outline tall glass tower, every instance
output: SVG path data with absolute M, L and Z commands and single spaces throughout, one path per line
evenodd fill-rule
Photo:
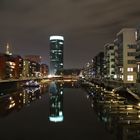
M 56 70 L 59 70 L 63 68 L 63 53 L 64 37 L 62 36 L 50 36 L 50 74 L 54 74 L 58 71 Z

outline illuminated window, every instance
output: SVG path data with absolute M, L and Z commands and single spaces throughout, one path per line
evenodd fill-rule
M 138 63 L 138 72 L 140 72 L 140 65 Z
M 114 75 L 114 79 L 117 79 L 117 75 Z
M 127 68 L 128 73 L 129 72 L 133 72 L 133 68 Z
M 135 39 L 138 40 L 138 32 L 136 30 L 135 35 Z
M 120 68 L 120 72 L 124 73 L 123 72 L 123 68 Z
M 123 75 L 120 75 L 120 79 L 124 80 L 123 79 Z
M 127 81 L 133 81 L 133 75 L 128 75 L 127 77 Z

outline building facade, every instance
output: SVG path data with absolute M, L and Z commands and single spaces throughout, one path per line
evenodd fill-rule
M 64 42 L 64 37 L 62 36 L 50 36 L 50 74 L 54 74 L 53 75 L 57 72 L 57 70 L 63 69 L 63 64 L 64 66 L 63 59 L 63 52 L 64 48 L 63 50 Z
M 104 69 L 105 73 L 105 78 L 114 79 L 115 73 L 115 49 L 114 44 L 109 44 L 111 43 L 107 44 L 104 46 L 104 50 L 105 64 L 104 66 L 105 70 Z
M 117 34 L 116 44 L 117 46 L 117 56 L 118 54 L 117 60 L 118 64 L 117 62 L 117 70 L 118 68 L 117 73 L 118 71 L 117 75 L 118 77 L 116 78 L 123 81 L 123 83 L 136 83 L 137 78 L 136 65 L 136 61 L 135 57 L 136 53 L 136 40 L 135 35 L 136 29 L 132 28 L 125 28 L 123 29 L 118 33 Z
M 104 77 L 104 52 L 99 52 L 95 57 L 94 59 L 95 63 L 95 69 L 94 67 L 95 71 L 95 77 L 101 79 Z
M 140 26 L 138 26 L 136 30 L 135 36 L 136 36 L 137 47 L 136 52 L 136 56 L 135 59 L 136 57 L 137 69 L 137 82 L 140 83 Z
M 48 76 L 48 70 L 49 72 L 48 67 L 48 65 L 44 64 L 41 64 L 40 67 L 40 72 L 42 77 L 44 77 Z

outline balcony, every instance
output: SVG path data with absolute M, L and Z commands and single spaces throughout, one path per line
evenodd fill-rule
M 140 62 L 140 53 L 139 55 L 137 54 L 135 58 L 137 63 Z

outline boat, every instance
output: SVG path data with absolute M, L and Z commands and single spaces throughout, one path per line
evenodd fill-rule
M 40 85 L 37 81 L 31 80 L 29 81 L 28 81 L 22 86 L 27 87 L 40 87 Z

